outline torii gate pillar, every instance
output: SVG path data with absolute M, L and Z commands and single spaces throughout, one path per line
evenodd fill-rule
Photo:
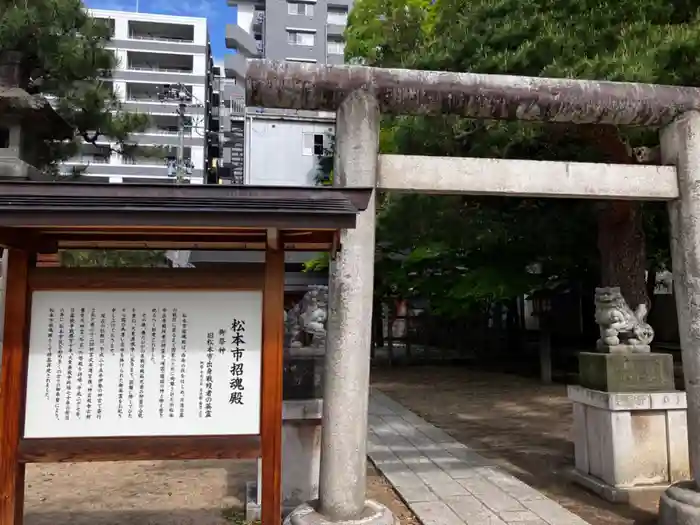
M 369 379 L 373 295 L 375 239 L 375 198 L 373 194 L 366 209 L 357 216 L 356 230 L 341 230 L 340 249 L 331 263 L 328 334 L 325 364 L 319 501 L 304 504 L 291 512 L 284 524 L 290 525 L 393 525 L 397 522 L 390 510 L 377 502 L 366 499 L 366 486 Z M 357 89 L 338 108 L 336 130 L 336 155 L 334 169 L 334 185 L 376 187 L 380 117 L 378 102 L 373 95 Z
M 677 168 L 679 193 L 679 199 L 669 202 L 669 210 L 671 234 L 671 249 L 674 291 L 678 313 L 680 337 L 687 403 L 687 415 L 690 470 L 693 479 L 672 485 L 660 498 L 660 525 L 700 525 L 700 111 L 689 111 L 679 117 L 665 128 L 661 135 L 662 156 L 664 164 L 675 164 Z

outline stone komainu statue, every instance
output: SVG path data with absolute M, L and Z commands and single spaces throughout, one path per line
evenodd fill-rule
M 640 352 L 650 352 L 650 344 L 654 337 L 653 328 L 645 321 L 648 312 L 646 304 L 639 305 L 635 312 L 630 308 L 623 297 L 619 287 L 602 287 L 595 290 L 595 319 L 600 329 L 600 338 L 597 344 L 599 350 L 608 351 L 621 351 L 626 350 Z
M 307 346 L 313 348 L 325 348 L 326 340 L 326 328 L 328 313 L 328 286 L 322 285 L 311 285 L 308 292 L 304 295 L 301 301 L 285 314 L 286 332 L 289 348 L 298 348 Z

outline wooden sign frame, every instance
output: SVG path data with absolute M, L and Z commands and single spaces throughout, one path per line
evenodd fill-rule
M 26 463 L 191 459 L 249 459 L 262 457 L 262 525 L 279 525 L 281 521 L 281 470 L 284 283 L 284 251 L 277 236 L 268 232 L 265 265 L 239 265 L 234 272 L 215 272 L 192 269 L 151 268 L 135 269 L 36 268 L 36 254 L 20 249 L 10 249 L 6 282 L 5 330 L 0 375 L 0 503 L 0 525 L 21 525 L 23 521 L 25 467 Z M 32 292 L 42 290 L 134 290 L 151 291 L 174 290 L 263 290 L 260 435 L 250 435 L 58 438 L 24 438 L 24 431 Z

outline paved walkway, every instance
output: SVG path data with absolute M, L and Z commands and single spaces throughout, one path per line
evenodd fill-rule
M 585 521 L 529 486 L 494 466 L 487 460 L 374 388 L 370 397 L 368 455 L 424 525 L 587 525 Z

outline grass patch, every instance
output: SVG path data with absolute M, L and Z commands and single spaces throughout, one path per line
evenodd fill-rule
M 233 525 L 261 525 L 260 520 L 249 521 L 245 519 L 245 514 L 242 510 L 234 508 L 224 508 L 222 511 L 222 517 Z

